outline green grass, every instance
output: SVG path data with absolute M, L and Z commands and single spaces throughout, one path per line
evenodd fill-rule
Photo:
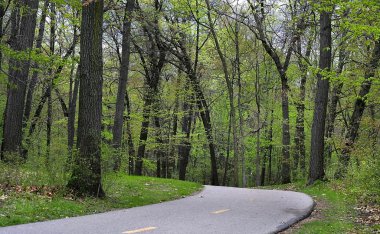
M 111 174 L 105 175 L 103 182 L 107 197 L 103 199 L 90 198 L 78 199 L 74 199 L 70 197 L 65 197 L 63 192 L 55 193 L 52 197 L 31 192 L 8 190 L 0 191 L 0 226 L 6 226 L 32 222 L 48 220 L 82 215 L 103 212 L 116 209 L 127 208 L 162 202 L 179 198 L 186 196 L 198 191 L 203 187 L 199 184 L 169 179 L 163 179 L 144 177 L 128 176 L 120 173 L 118 174 Z
M 272 186 L 265 187 L 267 188 L 278 189 L 288 189 L 305 193 L 309 195 L 318 203 L 322 204 L 321 214 L 317 218 L 303 224 L 295 230 L 295 233 L 304 234 L 330 234 L 334 233 L 338 234 L 349 233 L 370 233 L 370 229 L 354 222 L 353 218 L 356 214 L 354 209 L 355 203 L 355 198 L 344 191 L 338 182 L 334 182 L 326 183 L 318 182 L 312 186 L 306 186 L 300 182 L 286 185 Z

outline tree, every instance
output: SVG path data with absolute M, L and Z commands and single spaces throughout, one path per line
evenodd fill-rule
M 311 154 L 308 184 L 312 184 L 319 179 L 324 179 L 324 138 L 327 106 L 329 86 L 329 81 L 326 75 L 331 68 L 331 51 L 332 47 L 331 40 L 331 12 L 323 10 L 320 14 L 320 40 L 319 69 L 321 70 L 318 74 L 317 86 L 315 100 L 314 113 L 311 140 Z
M 290 33 L 290 40 L 285 55 L 285 60 L 282 61 L 279 53 L 272 43 L 265 29 L 265 22 L 266 16 L 264 6 L 264 1 L 260 1 L 256 6 L 249 0 L 249 4 L 256 24 L 255 26 L 247 25 L 261 43 L 267 53 L 273 61 L 279 74 L 281 82 L 281 90 L 282 122 L 282 157 L 281 177 L 282 183 L 291 183 L 291 178 L 290 173 L 291 169 L 290 164 L 290 140 L 289 105 L 289 88 L 287 71 L 288 69 L 293 51 L 293 46 L 298 39 L 304 28 L 304 16 L 297 19 L 295 26 Z
M 15 153 L 19 158 L 22 154 L 22 136 L 23 114 L 25 103 L 26 87 L 30 66 L 30 50 L 33 46 L 36 24 L 37 12 L 39 1 L 37 0 L 24 0 L 16 3 L 15 9 L 13 11 L 11 17 L 12 36 L 10 40 L 10 45 L 12 50 L 25 53 L 25 54 L 21 59 L 13 58 L 10 60 L 8 77 L 9 81 L 7 98 L 3 130 L 3 140 L 1 148 L 1 158 L 6 161 L 13 160 L 8 157 L 13 157 Z M 17 19 L 17 13 L 16 11 L 19 6 L 22 9 L 19 23 Z
M 211 8 L 209 0 L 205 0 L 207 8 L 207 15 L 209 26 L 219 58 L 222 64 L 222 68 L 228 92 L 230 111 L 231 124 L 232 128 L 233 136 L 234 163 L 234 175 L 233 180 L 234 186 L 239 187 L 239 156 L 237 134 L 236 118 L 236 114 L 234 102 L 234 92 L 233 83 L 230 78 L 229 75 L 227 62 L 224 54 L 220 45 L 218 37 L 216 33 L 215 28 L 211 14 Z
M 377 40 L 375 43 L 369 64 L 366 67 L 364 78 L 365 79 L 361 85 L 359 93 L 355 101 L 354 108 L 350 120 L 348 130 L 345 136 L 345 145 L 341 151 L 341 154 L 339 158 L 340 165 L 335 175 L 337 178 L 341 178 L 345 176 L 350 158 L 350 153 L 355 142 L 357 138 L 361 119 L 367 104 L 366 105 L 366 101 L 367 95 L 370 91 L 372 83 L 371 78 L 375 76 L 375 73 L 379 65 L 380 57 L 380 40 Z
M 113 145 L 116 151 L 117 151 L 121 145 L 122 137 L 123 123 L 123 119 L 125 108 L 126 89 L 127 85 L 129 66 L 130 53 L 131 41 L 131 21 L 132 13 L 134 8 L 135 0 L 128 0 L 126 4 L 124 18 L 123 22 L 122 37 L 122 52 L 120 68 L 118 89 L 116 103 L 116 108 L 114 120 L 113 131 Z M 119 170 L 121 162 L 120 152 L 115 152 L 116 154 L 114 165 L 114 170 Z
M 153 19 L 149 19 L 139 7 L 139 13 L 147 18 L 142 23 L 143 31 L 147 38 L 146 44 L 143 46 L 148 48 L 148 51 L 144 50 L 142 46 L 138 45 L 134 40 L 134 45 L 139 55 L 142 67 L 143 67 L 145 78 L 144 105 L 143 110 L 143 119 L 141 123 L 140 135 L 136 161 L 135 162 L 135 166 L 134 175 L 143 175 L 143 161 L 145 154 L 146 142 L 148 138 L 150 119 L 153 107 L 158 104 L 159 100 L 158 98 L 159 90 L 159 86 L 161 78 L 161 73 L 166 63 L 166 57 L 167 53 L 166 49 L 162 44 L 158 27 L 159 21 L 159 12 L 162 8 L 161 3 L 157 0 L 154 1 L 154 8 Z
M 102 34 L 103 16 L 104 0 L 96 1 L 82 1 L 82 8 L 81 36 L 80 51 L 80 78 L 79 99 L 78 128 L 78 139 L 77 143 L 78 153 L 74 160 L 73 172 L 69 181 L 67 187 L 79 195 L 89 195 L 99 197 L 105 196 L 102 186 L 101 179 L 101 134 L 102 102 L 103 72 L 102 45 Z

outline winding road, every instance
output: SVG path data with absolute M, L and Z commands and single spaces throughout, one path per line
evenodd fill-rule
M 205 186 L 203 191 L 195 195 L 178 200 L 140 207 L 78 217 L 0 228 L 0 234 L 70 234 L 131 234 L 135 233 L 150 234 L 206 234 L 210 233 L 221 234 L 225 233 L 234 234 L 249 234 L 276 233 L 305 218 L 313 211 L 314 203 L 310 197 L 301 193 L 286 191 L 249 189 L 225 187 Z

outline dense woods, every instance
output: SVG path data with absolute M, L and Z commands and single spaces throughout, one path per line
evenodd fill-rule
M 376 0 L 331 1 L 293 0 L 286 1 L 264 0 L 86 0 L 78 1 L 46 0 L 1 0 L 0 5 L 0 117 L 1 163 L 20 168 L 31 168 L 36 176 L 47 173 L 53 182 L 63 183 L 78 195 L 105 196 L 102 186 L 102 174 L 117 171 L 133 174 L 194 181 L 206 184 L 246 187 L 289 183 L 299 181 L 310 185 L 319 181 L 339 179 L 358 188 L 353 191 L 374 201 L 380 201 L 379 183 L 380 177 L 380 86 L 378 70 L 380 55 L 380 3 Z

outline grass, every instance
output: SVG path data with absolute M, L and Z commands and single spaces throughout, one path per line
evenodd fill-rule
M 105 174 L 103 182 L 107 197 L 103 199 L 90 198 L 78 199 L 65 195 L 62 188 L 52 193 L 47 190 L 43 192 L 37 192 L 30 187 L 15 187 L 9 190 L 0 190 L 0 226 L 6 226 L 61 218 L 77 216 L 102 212 L 124 208 L 128 208 L 167 201 L 183 197 L 198 191 L 203 187 L 200 184 L 169 179 L 162 179 L 147 177 L 128 176 L 120 173 L 118 174 Z
M 274 186 L 268 186 L 265 188 L 276 189 L 291 190 L 305 193 L 311 196 L 317 203 L 316 209 L 320 212 L 317 217 L 313 217 L 308 221 L 304 222 L 292 230 L 292 233 L 307 234 L 330 234 L 337 233 L 335 234 L 350 233 L 372 233 L 374 227 L 368 227 L 354 222 L 354 219 L 357 214 L 354 209 L 355 205 L 355 198 L 347 193 L 346 193 L 344 188 L 340 186 L 339 182 L 334 182 L 326 183 L 318 182 L 312 186 L 306 186 L 300 182 L 291 184 Z

